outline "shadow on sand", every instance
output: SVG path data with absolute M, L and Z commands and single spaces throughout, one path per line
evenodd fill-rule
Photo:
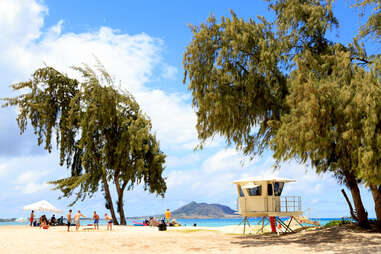
M 339 254 L 356 253 L 356 254 L 369 253 L 373 254 L 377 253 L 381 253 L 381 233 L 371 230 L 363 230 L 354 225 L 347 225 L 347 226 L 327 228 L 318 229 L 310 231 L 305 231 L 289 234 L 285 234 L 278 236 L 274 234 L 256 235 L 235 236 L 236 241 L 230 242 L 233 244 L 240 245 L 245 248 L 246 247 L 278 245 L 294 247 L 305 249 L 305 251 L 318 252 L 327 251 L 331 253 Z

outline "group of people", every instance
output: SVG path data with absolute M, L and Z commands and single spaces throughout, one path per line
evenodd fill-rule
M 76 230 L 77 232 L 80 227 L 80 218 L 82 217 L 86 218 L 85 217 L 78 209 L 78 212 L 74 215 L 73 220 L 76 227 Z M 99 230 L 99 224 L 100 216 L 94 211 L 92 219 L 93 219 L 93 221 L 94 229 Z M 105 219 L 107 222 L 107 230 L 110 231 L 112 230 L 113 219 L 105 213 Z M 68 214 L 67 215 L 67 231 L 70 232 L 70 227 L 72 224 L 72 210 L 69 210 Z
M 47 219 L 46 215 L 44 215 L 40 216 L 38 222 L 35 220 L 34 211 L 32 210 L 30 218 L 30 226 L 38 226 L 44 228 L 49 228 L 49 226 L 53 226 L 58 225 L 63 225 L 63 216 L 61 216 L 61 218 L 57 220 L 55 217 L 54 213 L 49 221 L 49 219 Z
M 57 225 L 59 224 L 57 219 L 56 219 L 54 213 L 50 220 L 47 219 L 46 215 L 42 215 L 39 219 L 39 224 L 37 225 L 37 221 L 35 221 L 34 211 L 32 209 L 30 217 L 30 226 L 35 226 L 39 226 L 40 228 L 47 229 L 52 225 Z M 76 231 L 78 231 L 80 227 L 80 219 L 81 217 L 85 218 L 85 217 L 78 209 L 78 211 L 72 218 L 72 210 L 69 210 L 68 214 L 67 215 L 67 229 L 68 233 L 70 230 L 70 226 L 75 225 L 76 229 Z M 94 228 L 95 230 L 99 230 L 99 224 L 100 216 L 94 210 L 93 218 L 92 216 Z M 113 219 L 105 213 L 105 219 L 107 222 L 107 230 L 111 231 L 112 229 Z M 63 223 L 63 215 L 61 218 L 61 225 L 65 225 Z M 74 222 L 74 224 L 71 223 Z
M 72 210 L 69 210 L 67 217 L 67 231 L 70 232 L 70 226 L 75 225 L 77 232 L 80 227 L 80 217 L 86 218 L 79 210 L 72 218 Z M 54 214 L 49 221 L 45 215 L 42 215 L 39 219 L 39 224 L 40 228 L 48 229 L 50 225 L 57 225 L 57 221 Z M 92 219 L 93 219 L 94 230 L 99 230 L 99 224 L 100 216 L 94 211 Z M 175 224 L 170 221 L 171 215 L 170 209 L 165 210 L 165 222 L 168 226 L 172 226 Z M 107 230 L 110 231 L 112 230 L 113 219 L 105 213 L 104 217 L 107 222 Z M 152 217 L 148 220 L 144 221 L 144 225 L 158 226 L 160 223 Z M 36 226 L 36 221 L 34 221 L 34 211 L 32 210 L 30 217 L 30 226 Z M 61 217 L 61 222 L 63 226 L 63 217 Z M 73 220 L 74 224 L 71 224 Z
M 163 218 L 160 222 L 153 217 L 148 218 L 150 219 L 145 219 L 142 224 L 145 226 L 160 226 L 160 224 L 164 224 L 167 226 L 182 226 L 175 220 L 177 219 L 172 219 L 171 221 L 171 214 L 170 209 L 167 209 L 164 214 L 164 220 Z

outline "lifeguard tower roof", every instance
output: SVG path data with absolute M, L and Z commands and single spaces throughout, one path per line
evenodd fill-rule
M 296 182 L 296 180 L 292 179 L 281 178 L 267 177 L 248 177 L 250 178 L 246 178 L 233 181 L 234 184 L 236 184 L 248 182 L 285 182 L 283 183 L 292 182 Z

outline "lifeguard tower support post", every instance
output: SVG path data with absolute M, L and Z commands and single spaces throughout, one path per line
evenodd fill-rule
M 238 212 L 244 219 L 244 234 L 245 232 L 246 223 L 250 226 L 247 217 L 262 217 L 262 233 L 265 220 L 268 216 L 272 229 L 274 233 L 277 221 L 285 230 L 285 232 L 293 232 L 289 225 L 294 218 L 296 222 L 302 226 L 295 217 L 303 214 L 302 209 L 301 196 L 281 196 L 285 183 L 295 182 L 295 180 L 280 178 L 246 178 L 248 179 L 237 180 L 233 182 L 237 186 L 238 196 Z M 290 217 L 288 225 L 278 217 Z

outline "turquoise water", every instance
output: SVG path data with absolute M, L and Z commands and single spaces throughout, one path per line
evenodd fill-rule
M 185 226 L 193 226 L 195 224 L 202 227 L 217 227 L 233 225 L 237 225 L 242 222 L 242 218 L 236 218 L 232 219 L 177 219 L 177 222 Z M 319 221 L 322 226 L 333 220 L 341 220 L 341 218 L 311 218 L 312 221 Z M 11 225 L 28 225 L 28 222 L 0 222 L 0 226 Z M 252 224 L 257 224 L 260 220 L 260 218 L 250 218 L 249 221 Z M 93 224 L 93 221 L 91 220 L 81 220 L 81 225 Z M 106 220 L 100 220 L 99 225 L 106 225 Z M 133 225 L 132 220 L 127 220 L 127 225 Z M 142 220 L 135 220 L 138 222 L 142 222 Z M 288 220 L 285 218 L 281 220 Z

